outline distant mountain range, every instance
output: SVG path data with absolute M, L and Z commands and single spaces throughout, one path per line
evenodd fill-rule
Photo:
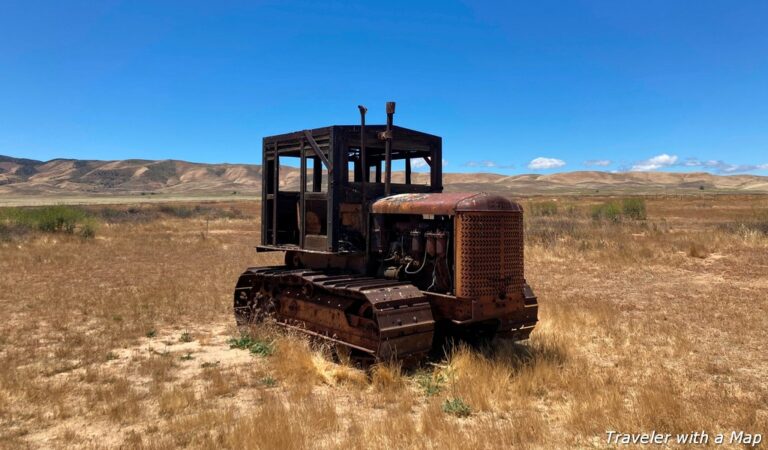
M 44 161 L 0 156 L 0 195 L 18 196 L 119 195 L 138 195 L 145 193 L 180 195 L 231 195 L 236 192 L 245 195 L 258 195 L 261 189 L 262 169 L 260 165 L 238 164 L 207 164 L 173 160 L 124 160 L 110 161 L 59 159 Z M 445 191 L 482 191 L 518 195 L 581 193 L 644 193 L 725 192 L 768 193 L 768 177 L 749 175 L 720 176 L 707 173 L 633 172 L 613 173 L 594 171 L 581 171 L 544 175 L 530 174 L 509 176 L 490 173 L 444 173 Z M 287 167 L 281 171 L 281 184 L 285 187 L 297 187 L 299 178 L 299 170 Z M 418 173 L 413 175 L 416 181 L 427 182 L 426 174 Z M 402 180 L 402 172 L 393 175 L 395 181 Z

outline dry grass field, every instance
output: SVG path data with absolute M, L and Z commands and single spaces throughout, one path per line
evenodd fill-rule
M 526 274 L 540 300 L 540 322 L 528 343 L 497 342 L 485 349 L 456 348 L 444 359 L 407 373 L 390 364 L 364 371 L 332 361 L 323 346 L 264 327 L 250 331 L 253 351 L 230 347 L 230 339 L 239 337 L 231 312 L 231 290 L 244 267 L 281 262 L 281 254 L 256 254 L 252 247 L 259 241 L 259 203 L 239 202 L 161 206 L 152 204 L 87 207 L 93 233 L 49 233 L 5 227 L 0 229 L 0 448 L 180 448 L 541 448 L 606 447 L 606 431 L 686 433 L 691 431 L 768 433 L 768 200 L 765 196 L 691 197 L 646 198 L 647 219 L 604 217 L 596 205 L 611 199 L 571 197 L 521 200 L 527 208 Z

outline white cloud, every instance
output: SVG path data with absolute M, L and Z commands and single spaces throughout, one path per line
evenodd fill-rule
M 627 166 L 620 168 L 623 171 L 652 171 L 666 168 L 677 167 L 692 169 L 701 169 L 708 172 L 720 174 L 733 174 L 764 170 L 768 170 L 768 164 L 735 164 L 726 162 L 722 160 L 704 160 L 693 157 L 680 161 L 676 155 L 660 154 L 647 160 L 636 162 L 627 169 Z
M 414 169 L 418 169 L 425 168 L 429 167 L 429 164 L 423 158 L 420 158 L 416 159 L 412 159 L 411 163 L 411 167 Z
M 500 164 L 494 161 L 488 160 L 484 160 L 480 161 L 468 161 L 462 164 L 463 167 L 478 168 L 501 169 L 512 169 L 516 166 L 509 164 Z
M 544 169 L 551 169 L 560 168 L 566 165 L 565 161 L 558 159 L 554 158 L 542 157 L 537 157 L 531 161 L 528 165 L 529 169 L 537 170 Z
M 469 161 L 463 164 L 464 167 L 476 167 L 493 168 L 497 167 L 497 163 L 493 161 L 488 160 L 485 160 L 481 161 Z
M 584 162 L 584 165 L 587 166 L 606 167 L 611 165 L 613 161 L 609 160 L 589 160 Z
M 691 167 L 709 169 L 713 170 L 718 173 L 728 174 L 748 172 L 758 170 L 768 170 L 768 164 L 733 164 L 720 160 L 709 160 L 703 161 L 696 158 L 689 158 L 681 164 L 686 167 Z
M 630 169 L 630 171 L 652 171 L 668 167 L 675 165 L 678 159 L 676 155 L 665 154 L 658 155 L 646 160 L 635 163 Z
M 415 158 L 411 160 L 411 168 L 415 171 L 429 171 L 430 167 L 426 160 L 422 158 Z M 449 164 L 447 160 L 443 159 L 442 162 L 442 166 L 444 167 Z

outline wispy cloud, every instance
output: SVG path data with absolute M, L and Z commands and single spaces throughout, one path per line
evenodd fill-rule
M 528 167 L 530 169 L 536 170 L 562 168 L 566 165 L 565 161 L 559 159 L 546 157 L 537 157 L 529 162 Z
M 707 160 L 703 161 L 696 158 L 688 158 L 681 164 L 686 167 L 709 169 L 719 173 L 729 174 L 732 173 L 741 173 L 759 170 L 768 170 L 768 164 L 733 164 L 720 160 Z
M 675 165 L 678 159 L 677 155 L 670 155 L 665 153 L 653 157 L 649 159 L 635 163 L 630 169 L 630 171 L 652 171 L 657 170 Z
M 585 167 L 586 166 L 595 167 L 605 167 L 609 166 L 613 163 L 611 160 L 599 159 L 597 160 L 589 160 L 584 162 Z
M 759 170 L 768 170 L 768 164 L 736 164 L 728 163 L 722 160 L 702 160 L 698 158 L 688 158 L 681 162 L 677 155 L 670 155 L 665 153 L 653 157 L 649 159 L 634 163 L 629 169 L 629 171 L 653 171 L 662 169 L 675 167 L 696 168 L 721 174 L 725 174 L 744 173 Z
M 414 169 L 419 169 L 428 168 L 429 164 L 422 158 L 418 159 L 412 159 L 411 166 Z
M 481 161 L 468 161 L 462 164 L 463 167 L 478 168 L 504 169 L 512 169 L 516 167 L 511 164 L 500 164 L 494 161 L 488 160 L 483 160 Z
M 411 159 L 411 168 L 415 171 L 429 171 L 430 167 L 428 163 L 422 158 Z M 448 165 L 448 161 L 444 159 L 442 161 L 442 166 L 444 167 Z

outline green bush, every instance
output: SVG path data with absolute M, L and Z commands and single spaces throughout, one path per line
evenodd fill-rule
M 604 220 L 616 223 L 621 220 L 621 209 L 619 205 L 615 202 L 609 202 L 597 205 L 592 207 L 591 214 L 593 220 L 600 221 Z
M 210 219 L 238 219 L 249 218 L 244 213 L 236 208 L 222 209 L 199 205 L 191 207 L 180 205 L 175 205 L 165 204 L 158 207 L 158 212 L 174 217 L 184 219 L 203 216 Z
M 165 214 L 173 216 L 179 218 L 189 218 L 199 213 L 199 206 L 194 209 L 185 206 L 167 205 L 163 205 L 159 207 L 159 211 Z
M 57 205 L 34 208 L 9 208 L 0 210 L 0 223 L 6 228 L 13 228 L 19 234 L 28 231 L 35 230 L 48 233 L 62 233 L 73 234 L 77 233 L 85 238 L 91 238 L 95 236 L 95 223 L 86 211 L 81 208 L 63 205 Z
M 265 377 L 261 379 L 261 384 L 262 384 L 267 387 L 273 387 L 277 385 L 277 381 L 274 377 L 270 376 Z
M 627 198 L 622 201 L 622 212 L 625 217 L 630 219 L 637 220 L 644 220 L 647 218 L 645 200 L 641 198 Z
M 446 399 L 443 405 L 443 409 L 446 413 L 460 417 L 467 417 L 471 414 L 471 410 L 469 406 L 460 398 L 457 397 L 452 399 Z
M 441 374 L 434 375 L 428 374 L 423 374 L 416 378 L 419 385 L 423 390 L 426 396 L 433 396 L 438 394 L 442 391 L 445 381 L 445 377 Z
M 110 223 L 142 223 L 156 219 L 159 215 L 157 210 L 146 207 L 130 207 L 126 208 L 102 207 L 101 208 L 93 209 L 92 212 L 103 221 Z
M 95 237 L 96 233 L 96 228 L 94 222 L 89 220 L 82 225 L 80 229 L 79 234 L 82 238 L 87 239 L 91 239 Z
M 529 209 L 532 216 L 553 216 L 557 215 L 558 209 L 557 203 L 550 201 L 543 202 L 534 202 L 530 203 Z
M 243 335 L 239 338 L 232 338 L 228 341 L 230 348 L 247 349 L 253 354 L 261 356 L 268 356 L 274 353 L 274 345 L 270 342 L 254 339 L 247 335 Z

